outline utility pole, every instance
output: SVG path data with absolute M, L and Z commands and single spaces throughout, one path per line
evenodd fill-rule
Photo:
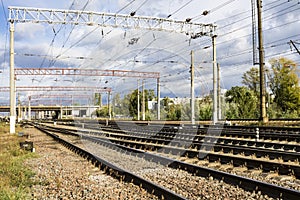
M 145 93 L 144 84 L 144 80 L 142 80 L 142 120 L 145 121 Z
M 216 37 L 218 36 L 214 36 L 212 37 L 213 51 L 213 117 L 213 124 L 216 124 L 218 121 L 218 110 L 217 112 L 218 105 L 217 88 L 217 66 L 216 55 L 217 57 L 216 50 Z
M 31 121 L 31 96 L 29 96 L 28 99 L 28 120 Z M 62 116 L 62 111 L 61 113 L 61 118 Z
M 157 78 L 157 120 L 160 120 L 160 78 Z
M 22 114 L 21 107 L 20 95 L 18 92 L 18 116 L 17 121 L 20 122 L 21 121 L 21 117 L 22 116 L 21 112 Z
M 257 11 L 258 17 L 258 30 L 259 50 L 259 65 L 260 85 L 260 119 L 263 123 L 267 123 L 268 121 L 268 119 L 266 111 L 266 95 L 265 80 L 264 71 L 265 73 L 264 64 L 265 66 L 264 55 L 263 37 L 262 28 L 262 0 L 257 0 L 257 4 L 258 12 Z
M 100 93 L 98 93 L 98 99 L 99 105 L 99 109 L 101 109 L 102 105 L 102 94 Z
M 108 97 L 107 101 L 109 102 L 107 102 L 108 108 L 108 113 L 109 119 L 110 121 L 112 116 L 111 115 L 111 111 L 110 98 L 111 94 L 109 90 L 108 92 Z
M 217 88 L 218 103 L 217 110 L 218 108 L 218 119 L 220 120 L 222 118 L 222 114 L 221 101 L 221 91 L 220 76 L 220 65 L 218 62 L 217 66 L 217 70 L 218 74 L 217 80 L 218 90 Z
M 10 20 L 10 133 L 13 134 L 15 133 L 16 114 L 16 107 L 15 103 L 16 99 L 15 90 L 15 84 L 14 65 L 14 21 L 12 20 Z
M 139 92 L 140 94 L 139 89 L 139 78 L 137 81 L 137 121 L 141 120 L 140 119 L 140 101 Z
M 195 124 L 195 97 L 194 80 L 194 52 L 192 49 L 191 54 L 191 65 L 190 69 L 191 77 L 191 92 L 190 90 L 191 96 L 191 100 L 190 104 L 191 108 L 191 123 L 194 124 Z
M 61 107 L 60 105 L 60 111 L 61 115 L 60 113 L 60 119 L 64 118 L 63 117 L 63 106 L 60 102 Z
M 257 58 L 257 35 L 256 18 L 256 0 L 251 0 L 252 8 L 252 42 L 253 58 L 253 65 L 255 65 L 259 64 Z

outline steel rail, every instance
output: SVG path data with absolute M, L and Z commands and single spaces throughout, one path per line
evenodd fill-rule
M 209 128 L 209 134 L 207 134 L 207 129 L 199 128 L 195 134 L 195 128 L 189 133 L 189 128 L 183 127 L 185 128 L 180 130 L 172 128 L 162 128 L 160 127 L 152 129 L 147 126 L 141 126 L 139 131 L 136 125 L 134 129 L 131 125 L 128 130 L 124 130 L 124 126 L 122 125 L 123 129 L 122 130 L 112 127 L 102 126 L 98 124 L 94 125 L 84 123 L 84 128 L 95 129 L 100 129 L 106 131 L 112 131 L 115 133 L 134 135 L 138 137 L 148 137 L 159 139 L 170 140 L 174 141 L 178 136 L 181 141 L 192 142 L 197 146 L 199 142 L 201 146 L 201 140 L 205 139 L 205 143 L 216 143 L 220 145 L 222 144 L 225 148 L 229 145 L 242 146 L 245 150 L 245 148 L 254 149 L 253 145 L 259 150 L 271 151 L 270 149 L 278 150 L 279 153 L 284 153 L 284 150 L 296 152 L 300 152 L 300 145 L 294 144 L 282 143 L 266 141 L 261 139 L 278 139 L 278 134 L 271 135 L 267 133 L 265 134 L 263 133 L 259 135 L 259 140 L 254 133 L 242 133 L 240 134 L 236 133 L 232 134 L 232 133 L 225 134 L 221 133 L 221 136 L 227 136 L 225 137 L 219 137 L 220 133 L 219 129 Z M 296 142 L 300 139 L 300 135 L 296 134 L 289 134 L 285 136 L 285 141 L 296 141 Z M 254 140 L 247 140 L 247 138 L 256 139 Z M 82 126 L 81 122 L 76 126 Z M 238 138 L 225 138 L 228 137 L 233 137 L 233 136 Z M 291 138 L 287 137 L 290 135 L 294 136 Z M 258 153 L 263 156 L 262 152 Z M 274 158 L 274 155 L 270 156 Z M 289 159 L 288 157 L 283 159 Z M 75 126 L 73 123 L 72 126 Z M 244 146 L 247 145 L 248 147 Z
M 122 138 L 133 138 L 130 140 L 135 140 L 148 141 L 152 143 L 166 144 L 171 141 L 173 145 L 183 143 L 181 142 L 186 142 L 191 144 L 190 148 L 194 149 L 195 148 L 200 149 L 198 148 L 204 144 L 210 145 L 214 145 L 216 151 L 221 150 L 228 152 L 232 150 L 234 154 L 235 153 L 243 152 L 247 155 L 255 154 L 259 157 L 270 156 L 270 158 L 275 159 L 281 158 L 284 160 L 292 160 L 296 161 L 300 157 L 296 152 L 300 152 L 300 145 L 292 144 L 279 144 L 272 142 L 268 142 L 260 140 L 252 141 L 243 140 L 220 137 L 213 136 L 213 134 L 207 135 L 203 135 L 187 134 L 183 132 L 178 132 L 174 135 L 169 132 L 165 133 L 166 135 L 171 134 L 171 137 L 165 137 L 164 133 L 161 129 L 160 132 L 153 131 L 154 135 L 145 134 L 136 130 L 137 132 L 133 133 L 132 131 L 110 129 L 106 127 L 101 127 L 101 130 L 106 131 L 112 131 L 114 132 L 111 136 Z M 282 150 L 291 150 L 295 152 L 288 152 L 287 152 Z M 116 132 L 123 135 L 113 134 Z M 174 129 L 169 131 L 175 131 Z M 275 150 L 271 150 L 272 147 Z M 86 128 L 89 126 L 85 126 Z
M 199 149 L 206 146 L 209 147 L 213 147 L 215 152 L 220 151 L 228 152 L 232 151 L 233 154 L 242 153 L 246 155 L 252 155 L 254 154 L 258 157 L 264 157 L 268 156 L 272 159 L 282 159 L 285 161 L 297 161 L 299 158 L 299 153 L 295 153 L 298 151 L 300 152 L 300 145 L 289 145 L 289 147 L 284 147 L 290 150 L 294 150 L 295 152 L 287 152 L 280 150 L 275 149 L 283 149 L 285 144 L 279 145 L 272 143 L 256 142 L 254 145 L 253 141 L 246 141 L 242 139 L 243 143 L 237 146 L 232 146 L 237 144 L 242 141 L 240 139 L 237 143 L 236 139 L 217 138 L 213 136 L 207 136 L 191 135 L 185 136 L 178 132 L 178 138 L 176 138 L 177 135 L 171 138 L 166 137 L 162 136 L 152 135 L 141 133 L 133 133 L 129 131 L 117 130 L 120 133 L 111 133 L 110 136 L 111 137 L 119 138 L 136 141 L 147 142 L 166 145 L 171 142 L 172 145 L 178 145 L 187 143 L 191 145 L 185 148 L 195 149 Z M 101 130 L 104 131 L 115 131 L 115 130 L 102 127 Z M 223 144 L 222 144 L 216 140 L 221 140 Z M 250 146 L 245 146 L 248 142 Z M 256 143 L 257 144 L 256 148 L 254 147 Z M 274 147 L 274 150 L 269 149 Z M 91 132 L 91 130 L 88 131 Z
M 182 200 L 187 199 L 170 190 L 156 184 L 147 180 L 128 171 L 120 168 L 109 162 L 97 156 L 96 156 L 89 152 L 61 138 L 57 135 L 52 133 L 44 128 L 36 124 L 32 124 L 34 127 L 52 137 L 52 138 L 60 143 L 72 151 L 84 158 L 90 161 L 96 166 L 103 170 L 108 174 L 114 177 L 127 182 L 133 183 L 138 186 L 143 188 L 150 193 L 152 193 L 162 199 L 167 199 Z
M 220 145 L 208 142 L 196 142 L 199 144 L 195 144 L 195 141 L 187 141 L 173 139 L 172 141 L 164 139 L 149 138 L 138 136 L 133 136 L 122 134 L 107 133 L 102 133 L 98 131 L 94 132 L 90 130 L 85 131 L 80 129 L 80 132 L 88 134 L 98 134 L 97 137 L 109 140 L 114 143 L 119 144 L 123 144 L 131 147 L 137 149 L 147 149 L 153 151 L 159 151 L 163 150 L 164 152 L 169 154 L 176 155 L 186 156 L 190 158 L 207 159 L 212 162 L 215 161 L 219 161 L 222 163 L 231 163 L 235 166 L 245 166 L 249 168 L 261 168 L 265 171 L 278 171 L 279 174 L 287 175 L 292 174 L 296 177 L 300 179 L 300 166 L 294 164 L 288 163 L 281 163 L 275 162 L 271 160 L 267 160 L 255 159 L 243 156 L 233 155 L 227 154 L 230 152 L 235 153 L 244 152 L 250 154 L 255 154 L 259 155 L 268 153 L 265 151 L 252 149 L 252 150 L 245 148 L 232 147 L 229 145 Z M 300 155 L 296 153 L 286 153 L 286 155 L 282 152 L 273 152 L 273 154 L 269 157 L 273 156 L 278 158 L 287 159 L 291 157 L 297 161 Z M 68 134 L 73 130 L 59 128 L 64 131 Z M 186 144 L 186 141 L 189 146 L 178 147 L 178 144 Z M 215 148 L 220 151 L 222 150 L 227 153 L 222 154 L 218 153 Z M 212 149 L 216 152 L 211 152 Z
M 278 171 L 279 174 L 286 175 L 293 174 L 295 177 L 300 178 L 300 166 L 283 163 L 279 163 L 272 161 L 262 160 L 244 157 L 236 155 L 224 154 L 219 154 L 218 152 L 214 152 L 206 151 L 205 148 L 213 148 L 213 145 L 209 146 L 210 145 L 205 145 L 202 151 L 176 147 L 172 146 L 155 144 L 156 143 L 147 143 L 128 140 L 122 140 L 111 137 L 104 137 L 114 143 L 119 144 L 125 144 L 136 149 L 147 149 L 153 151 L 158 151 L 163 150 L 164 153 L 175 155 L 179 155 L 186 156 L 190 158 L 194 158 L 203 159 L 207 158 L 210 162 L 219 161 L 222 163 L 231 163 L 235 166 L 245 166 L 249 168 L 260 168 L 265 171 Z
M 295 190 L 279 186 L 248 178 L 224 172 L 204 167 L 202 167 L 180 161 L 162 156 L 150 153 L 145 151 L 132 148 L 128 147 L 124 145 L 116 144 L 108 140 L 83 135 L 79 133 L 73 133 L 70 131 L 62 130 L 63 133 L 68 133 L 75 136 L 81 137 L 81 138 L 113 148 L 117 147 L 121 149 L 127 151 L 121 151 L 130 154 L 135 153 L 135 155 L 143 158 L 147 160 L 153 161 L 167 166 L 176 169 L 182 169 L 188 172 L 198 176 L 207 177 L 211 176 L 216 179 L 221 180 L 229 184 L 234 185 L 249 191 L 261 191 L 262 193 L 274 198 L 289 199 L 298 199 L 300 195 L 300 191 Z M 60 132 L 60 128 L 56 128 L 56 131 Z

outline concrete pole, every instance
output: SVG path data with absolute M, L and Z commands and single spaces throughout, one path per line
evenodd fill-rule
M 108 93 L 108 104 L 107 102 L 108 108 L 109 120 L 111 120 L 111 111 L 110 98 L 111 93 L 109 91 Z
M 190 90 L 191 96 L 191 100 L 190 104 L 191 108 L 191 123 L 194 124 L 195 124 L 195 97 L 194 80 L 194 51 L 191 51 L 191 66 L 190 70 L 191 74 L 191 92 Z
M 28 120 L 31 121 L 31 96 L 29 96 L 28 99 L 29 99 L 28 104 Z
M 218 107 L 217 105 L 218 109 L 218 118 L 219 120 L 222 119 L 222 115 L 221 100 L 221 90 L 220 75 L 220 66 L 218 62 L 217 66 L 217 70 L 218 74 L 217 72 L 218 76 L 217 81 L 218 88 L 217 92 L 218 100 Z
M 21 120 L 22 113 L 20 101 L 20 97 L 18 93 L 18 116 L 17 121 L 20 122 Z
M 213 124 L 216 124 L 218 121 L 218 113 L 217 109 L 218 105 L 217 88 L 217 68 L 216 51 L 216 37 L 218 36 L 214 36 L 212 37 L 213 51 L 213 117 Z
M 141 120 L 140 119 L 140 104 L 139 89 L 139 78 L 137 81 L 137 121 Z
M 263 123 L 267 123 L 268 122 L 268 118 L 266 112 L 266 91 L 265 84 L 264 71 L 265 71 L 264 67 L 265 63 L 264 58 L 263 36 L 262 29 L 262 0 L 257 0 L 258 16 L 258 29 L 259 49 L 259 65 L 260 85 L 260 119 Z
M 60 115 L 60 119 L 63 119 L 63 110 L 62 103 L 60 109 L 61 114 Z
M 102 94 L 101 93 L 97 94 L 100 96 L 98 96 L 99 100 L 99 108 L 103 107 L 102 106 Z
M 22 119 L 26 119 L 24 120 L 28 119 L 27 116 L 27 107 L 28 106 L 24 105 L 24 110 L 23 114 Z
M 14 65 L 14 21 L 10 21 L 10 133 L 13 134 L 15 133 L 16 113 L 15 102 L 16 100 L 15 89 L 15 84 Z
M 74 104 L 74 97 L 72 93 L 72 113 L 71 111 L 72 115 L 72 119 L 76 118 L 75 117 L 75 109 L 77 109 L 73 107 L 75 107 Z
M 160 78 L 157 78 L 157 120 L 160 120 Z
M 146 107 L 145 102 L 145 91 L 144 86 L 145 88 L 144 84 L 145 84 L 143 79 L 142 84 L 142 120 L 145 121 L 145 105 Z

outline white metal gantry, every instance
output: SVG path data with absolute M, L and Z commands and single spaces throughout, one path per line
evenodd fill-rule
M 205 24 L 195 23 L 184 21 L 175 20 L 163 18 L 144 16 L 133 16 L 122 14 L 106 13 L 86 11 L 76 10 L 48 9 L 42 8 L 8 7 L 9 11 L 9 21 L 12 21 L 22 23 L 30 22 L 35 23 L 63 24 L 85 25 L 92 26 L 113 27 L 118 28 L 141 29 L 151 30 L 158 31 L 165 31 L 188 34 L 193 37 L 202 36 L 208 36 L 212 37 L 214 34 L 216 26 L 212 24 Z
M 182 21 L 164 18 L 141 16 L 133 16 L 121 14 L 105 13 L 87 11 L 75 10 L 50 9 L 44 8 L 15 7 L 9 7 L 9 16 L 8 20 L 10 23 L 10 133 L 15 133 L 15 97 L 14 56 L 14 23 L 38 23 L 61 24 L 68 24 L 93 26 L 109 27 L 131 29 L 139 29 L 180 33 L 188 35 L 193 39 L 204 36 L 211 37 L 213 42 L 213 86 L 214 92 L 213 119 L 213 123 L 217 123 L 217 97 L 216 93 L 217 89 L 217 74 L 216 49 L 215 44 L 216 36 L 215 31 L 217 27 L 213 24 L 206 24 L 194 23 L 188 20 Z M 158 98 L 158 120 L 160 119 L 160 115 L 159 110 L 160 110 L 159 95 Z
M 15 76 L 24 75 L 70 75 L 75 76 L 73 75 L 84 76 L 107 76 L 124 77 L 145 78 L 152 78 L 159 79 L 160 77 L 160 73 L 158 72 L 143 72 L 139 71 L 119 70 L 110 70 L 92 69 L 70 68 L 15 68 Z

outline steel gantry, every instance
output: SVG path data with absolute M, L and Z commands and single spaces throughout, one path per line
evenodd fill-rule
M 109 70 L 91 69 L 69 68 L 15 68 L 15 76 L 24 75 L 68 75 L 89 76 L 108 76 L 123 77 L 127 77 L 148 78 L 154 78 L 159 79 L 161 73 L 157 72 L 142 72 L 138 71 L 118 70 Z
M 17 86 L 16 89 L 17 92 L 34 91 L 32 92 L 41 91 L 47 92 L 52 91 L 86 91 L 103 92 L 111 92 L 112 90 L 111 88 L 103 87 L 105 88 L 93 86 L 53 86 Z M 10 92 L 10 87 L 0 87 L 0 92 Z
M 207 36 L 214 36 L 215 25 L 211 24 L 207 24 L 193 23 L 185 21 L 174 20 L 165 18 L 152 17 L 146 16 L 131 16 L 123 14 L 107 13 L 96 12 L 77 10 L 69 10 L 40 8 L 18 7 L 8 7 L 9 11 L 9 21 L 24 23 L 28 22 L 33 23 L 65 24 L 110 27 L 118 28 L 141 29 L 160 31 L 164 31 L 188 34 L 192 37 Z
M 87 86 L 76 86 L 78 87 L 72 86 L 17 86 L 15 89 L 16 92 L 28 92 L 26 91 L 35 92 L 39 92 L 44 91 L 42 92 L 61 91 L 91 91 L 97 93 L 104 92 L 108 92 L 108 97 L 112 90 L 111 88 L 105 87 Z M 0 92 L 11 92 L 10 87 L 0 87 Z M 33 95 L 28 97 L 28 105 L 29 111 L 27 112 L 31 113 L 30 106 L 31 108 L 31 100 Z M 76 95 L 64 95 L 65 96 L 63 97 L 68 96 L 74 97 Z M 41 95 L 37 95 L 34 97 L 40 96 L 41 98 Z M 10 106 L 10 111 L 11 109 L 11 104 Z M 49 93 L 48 96 L 49 97 L 50 97 Z M 29 118 L 30 119 L 31 119 L 30 115 Z M 80 95 L 83 96 L 85 95 Z
M 74 97 L 83 98 L 90 97 L 90 95 L 73 95 L 63 94 L 59 95 L 55 94 L 57 95 L 44 94 L 41 94 L 37 95 L 31 95 L 31 98 L 34 99 L 49 98 L 70 98 Z
M 204 36 L 212 37 L 213 43 L 213 80 L 213 87 L 214 91 L 217 91 L 216 73 L 217 71 L 216 52 L 215 43 L 216 37 L 215 32 L 216 26 L 212 24 L 208 24 L 194 23 L 189 20 L 182 21 L 165 18 L 142 16 L 133 16 L 121 14 L 95 12 L 78 10 L 47 9 L 37 8 L 13 7 L 9 7 L 9 17 L 8 19 L 10 23 L 10 86 L 11 90 L 10 97 L 10 102 L 11 106 L 10 113 L 10 121 L 11 133 L 14 133 L 15 119 L 15 98 L 14 89 L 15 85 L 14 80 L 14 23 L 38 23 L 61 24 L 68 24 L 94 26 L 109 27 L 132 29 L 139 29 L 180 33 L 188 35 L 193 39 Z M 214 124 L 217 120 L 217 99 L 216 92 L 214 92 L 213 120 Z M 158 111 L 160 108 L 160 100 L 158 96 Z
M 44 75 L 42 76 L 49 75 L 68 75 L 89 76 L 106 76 L 125 77 L 146 78 L 155 78 L 157 81 L 157 97 L 159 100 L 160 96 L 160 73 L 158 72 L 142 72 L 138 71 L 118 70 L 108 70 L 92 69 L 70 68 L 16 68 L 15 71 L 15 76 L 24 75 Z M 157 118 L 160 119 L 160 106 L 158 106 L 157 113 Z M 107 96 L 110 97 L 110 91 Z M 110 105 L 108 105 L 108 106 L 110 110 Z M 111 115 L 109 117 L 111 120 Z M 108 98 L 109 102 L 110 98 Z M 110 115 L 110 111 L 109 109 L 109 113 Z

